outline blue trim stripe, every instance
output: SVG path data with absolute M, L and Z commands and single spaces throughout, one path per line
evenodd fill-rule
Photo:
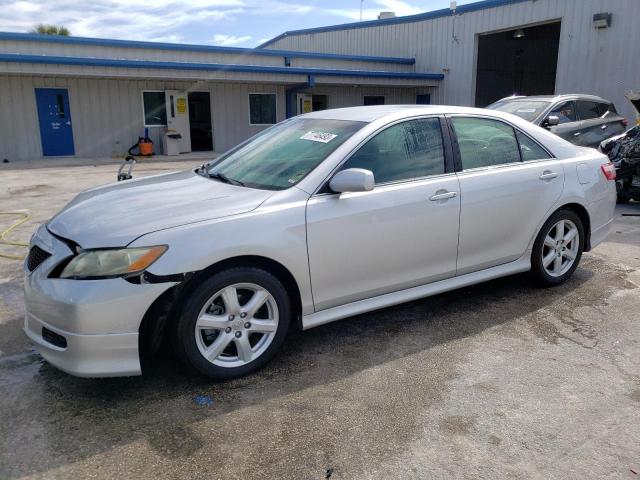
M 440 18 L 452 15 L 450 8 L 446 8 L 419 14 L 385 19 L 348 23 L 337 25 L 328 26 L 288 31 L 281 34 L 255 47 L 260 49 L 272 44 L 281 39 L 289 36 L 353 29 L 415 22 Z M 532 0 L 484 0 L 477 2 L 458 6 L 456 10 L 456 14 L 462 14 L 485 9 L 499 7 L 523 2 Z
M 296 67 L 261 66 L 253 65 L 229 64 L 197 63 L 152 61 L 111 59 L 36 55 L 10 54 L 0 54 L 0 62 L 9 62 L 82 66 L 141 68 L 148 68 L 182 70 L 217 71 L 242 72 L 256 73 L 320 75 L 339 77 L 350 77 L 412 79 L 429 80 L 440 80 L 444 79 L 444 74 L 426 73 L 353 70 L 331 69 Z
M 387 63 L 411 65 L 415 64 L 414 58 L 332 54 L 326 53 L 277 50 L 271 50 L 203 45 L 164 43 L 156 42 L 74 37 L 20 33 L 16 32 L 0 32 L 0 40 L 25 41 L 111 47 L 130 48 L 138 48 L 162 50 L 219 53 L 226 54 L 271 56 L 299 58 L 309 58 L 380 63 Z

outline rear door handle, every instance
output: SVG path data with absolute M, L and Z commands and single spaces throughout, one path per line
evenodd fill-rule
M 540 175 L 539 179 L 544 181 L 546 180 L 550 180 L 555 178 L 558 177 L 559 174 L 555 172 L 549 171 L 545 171 Z
M 573 134 L 575 138 L 576 137 L 580 135 L 581 135 L 582 132 L 576 132 Z
M 436 201 L 445 200 L 456 197 L 457 196 L 457 192 L 445 191 L 443 191 L 435 194 L 428 199 L 431 201 Z
M 608 124 L 604 124 L 601 126 L 601 130 L 602 128 L 603 130 L 607 128 L 608 126 Z

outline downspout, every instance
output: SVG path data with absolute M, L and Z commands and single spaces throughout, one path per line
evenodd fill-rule
M 307 83 L 303 84 L 296 85 L 290 88 L 286 89 L 286 118 L 290 118 L 295 115 L 296 109 L 296 99 L 295 97 L 297 93 L 308 88 L 313 88 L 315 85 L 315 75 L 308 75 Z

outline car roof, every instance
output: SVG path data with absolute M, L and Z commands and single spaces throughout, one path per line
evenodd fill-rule
M 559 95 L 545 95 L 523 96 L 506 97 L 499 101 L 505 101 L 509 100 L 516 101 L 524 101 L 535 100 L 552 102 L 566 100 L 587 100 L 600 102 L 605 103 L 613 103 L 603 98 L 595 95 L 583 94 L 563 94 Z
M 370 122 L 387 117 L 393 117 L 398 118 L 424 115 L 465 113 L 470 114 L 487 114 L 499 116 L 498 112 L 475 108 L 450 106 L 444 105 L 381 105 L 377 106 L 368 106 L 350 107 L 318 111 L 302 115 L 299 117 L 314 119 L 326 119 L 351 121 Z

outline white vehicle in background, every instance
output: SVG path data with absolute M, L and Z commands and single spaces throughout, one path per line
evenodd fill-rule
M 597 150 L 577 147 L 518 117 L 497 111 L 441 106 L 379 106 L 327 110 L 299 116 L 275 125 L 199 169 L 122 182 L 84 191 L 34 234 L 25 268 L 26 332 L 43 356 L 58 368 L 80 377 L 140 375 L 142 362 L 167 335 L 186 362 L 211 378 L 232 378 L 257 370 L 275 355 L 290 328 L 306 329 L 350 316 L 500 277 L 530 270 L 540 284 L 552 287 L 570 278 L 584 252 L 598 245 L 609 233 L 616 199 L 614 166 Z

